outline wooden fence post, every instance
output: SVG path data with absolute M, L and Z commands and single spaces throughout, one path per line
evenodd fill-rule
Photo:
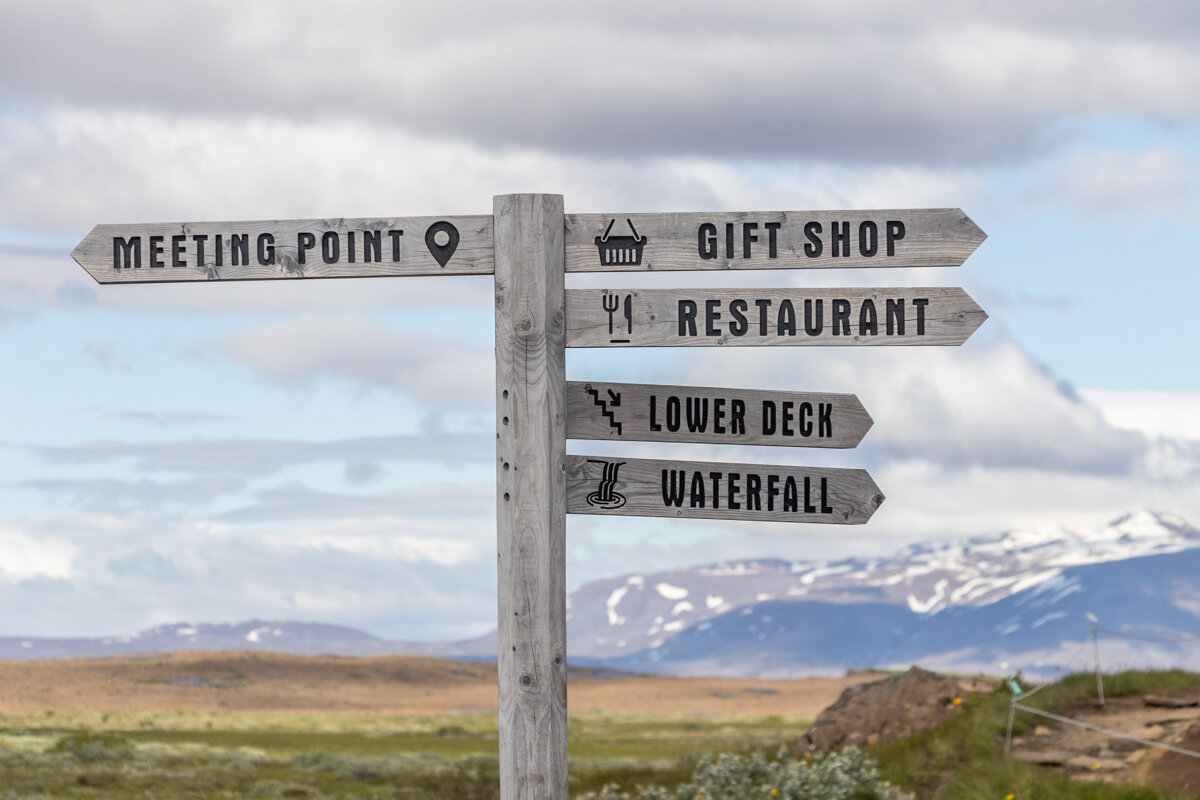
M 567 800 L 567 766 L 565 551 L 565 428 L 563 395 L 565 376 L 564 233 L 563 197 L 559 195 L 521 194 L 494 196 L 496 343 L 499 747 L 501 800 Z

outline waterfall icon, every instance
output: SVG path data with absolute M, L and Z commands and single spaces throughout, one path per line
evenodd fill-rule
M 616 509 L 625 505 L 627 497 L 615 491 L 619 468 L 627 462 L 613 462 L 593 459 L 589 459 L 588 463 L 602 464 L 602 475 L 597 491 L 589 494 L 586 499 L 589 506 L 605 509 Z

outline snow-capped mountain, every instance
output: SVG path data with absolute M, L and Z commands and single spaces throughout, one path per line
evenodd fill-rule
M 618 577 L 586 584 L 568 596 L 568 651 L 571 663 L 677 674 L 806 675 L 860 667 L 920 665 L 942 670 L 1051 672 L 1066 665 L 1082 667 L 1089 631 L 1085 614 L 1099 616 L 1106 666 L 1192 666 L 1200 662 L 1200 531 L 1175 516 L 1139 510 L 1095 531 L 1050 527 L 944 544 L 913 546 L 889 558 L 810 562 L 750 560 Z M 254 621 L 228 625 L 163 625 L 130 637 L 85 639 L 0 638 L 0 659 L 24 659 L 114 655 L 146 651 L 260 649 L 302 654 L 365 655 L 413 653 L 482 659 L 496 658 L 495 632 L 466 642 L 421 644 L 386 641 L 351 628 L 310 623 Z
M 1102 668 L 1109 671 L 1129 667 L 1181 667 L 1195 669 L 1200 657 L 1200 547 L 1181 552 L 1066 567 L 1057 576 L 986 605 L 961 605 L 933 613 L 918 613 L 901 604 L 871 603 L 842 604 L 819 601 L 770 601 L 747 606 L 693 626 L 658 646 L 603 663 L 615 668 L 687 675 L 794 676 L 834 673 L 853 667 L 905 668 L 914 663 L 933 670 L 998 674 L 1020 670 L 1031 675 L 1052 675 L 1067 669 L 1091 669 L 1096 647 L 1090 640 L 1090 614 L 1100 620 L 1098 634 Z
M 947 544 L 914 546 L 888 559 L 850 559 L 828 562 L 742 561 L 650 574 L 637 574 L 589 583 L 571 594 L 568 603 L 568 650 L 574 658 L 612 658 L 655 649 L 683 631 L 730 612 L 771 601 L 803 601 L 838 605 L 867 604 L 903 608 L 918 617 L 956 608 L 987 606 L 1034 588 L 1050 586 L 1069 568 L 1182 552 L 1200 547 L 1200 532 L 1176 516 L 1138 510 L 1098 530 L 1075 530 L 1059 527 L 1013 531 L 994 538 L 978 538 Z

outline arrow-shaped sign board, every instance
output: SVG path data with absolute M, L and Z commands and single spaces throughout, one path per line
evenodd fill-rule
M 423 217 L 97 225 L 71 254 L 99 283 L 126 283 L 343 277 L 490 274 L 494 272 L 493 216 L 466 216 L 462 217 Z
M 855 395 L 593 382 L 567 382 L 565 394 L 566 437 L 578 439 L 845 448 L 856 447 L 873 422 Z
M 566 290 L 567 347 L 693 346 L 960 345 L 988 318 L 985 312 L 960 288 L 818 288 L 808 289 Z
M 583 514 L 847 524 L 864 524 L 884 500 L 882 493 L 866 471 L 857 469 L 818 468 L 737 463 L 676 461 L 570 455 L 566 457 L 567 513 Z
M 931 267 L 960 265 L 987 237 L 960 209 L 903 210 L 802 211 L 636 214 L 570 214 L 565 216 L 565 267 L 567 272 L 886 267 Z

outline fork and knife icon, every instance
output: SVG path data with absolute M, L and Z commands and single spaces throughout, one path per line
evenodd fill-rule
M 614 314 L 623 308 L 623 313 L 626 323 L 626 331 L 627 335 L 632 335 L 632 294 L 625 294 L 623 303 L 618 296 L 605 294 L 602 299 L 603 308 L 608 312 L 608 328 L 610 337 L 614 335 Z M 610 338 L 610 343 L 629 343 L 629 339 Z

